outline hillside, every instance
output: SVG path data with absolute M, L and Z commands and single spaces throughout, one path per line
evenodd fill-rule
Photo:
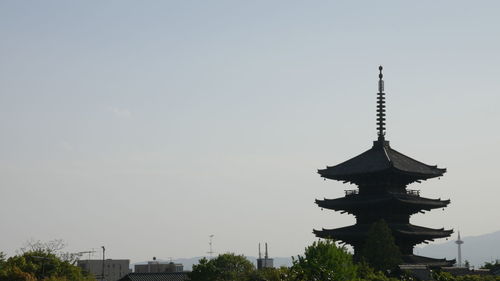
M 477 236 L 466 236 L 461 239 L 465 242 L 462 246 L 462 261 L 468 260 L 471 265 L 478 266 L 482 265 L 486 262 L 493 261 L 500 258 L 500 231 Z M 414 250 L 415 254 L 437 258 L 441 258 L 445 257 L 449 259 L 457 259 L 457 245 L 454 243 L 456 239 L 456 234 L 454 234 L 453 238 L 444 243 L 427 245 L 424 247 L 418 247 Z

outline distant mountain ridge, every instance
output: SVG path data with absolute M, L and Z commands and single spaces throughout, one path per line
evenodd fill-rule
M 468 260 L 470 264 L 476 267 L 483 265 L 486 262 L 490 262 L 500 258 L 500 230 L 492 233 L 476 236 L 466 236 L 461 239 L 465 242 L 462 246 L 462 261 Z M 437 258 L 457 259 L 457 245 L 455 244 L 456 236 L 447 242 L 438 244 L 431 244 L 421 247 L 415 247 L 414 254 Z M 183 264 L 185 270 L 192 270 L 192 266 L 197 263 L 202 257 L 194 257 L 192 258 L 183 258 L 171 260 L 175 263 L 179 263 Z M 274 259 L 274 266 L 276 267 L 292 265 L 292 257 L 270 257 Z M 252 263 L 256 264 L 256 257 L 248 256 L 247 257 Z M 143 264 L 148 262 L 139 262 L 131 265 L 139 264 Z M 169 260 L 157 260 L 161 262 L 169 262 Z
M 477 268 L 479 266 L 484 265 L 484 263 L 494 261 L 500 258 L 500 230 L 492 233 L 475 236 L 463 236 L 463 232 L 461 238 L 464 242 L 461 247 L 462 253 L 462 262 L 468 261 Z M 414 253 L 419 255 L 437 258 L 457 259 L 457 245 L 455 244 L 456 238 L 456 232 L 453 237 L 448 242 L 437 244 L 432 244 L 422 247 L 416 247 Z

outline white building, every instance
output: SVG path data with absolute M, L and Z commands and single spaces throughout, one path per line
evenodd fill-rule
M 171 262 L 161 262 L 156 260 L 156 258 L 153 258 L 153 261 L 148 261 L 148 263 L 146 264 L 136 264 L 134 267 L 134 273 L 162 273 L 179 272 L 183 272 L 183 266 L 182 264 L 178 264 Z
M 92 260 L 89 259 L 85 260 L 78 260 L 77 265 L 83 270 L 81 271 L 87 272 L 94 276 L 96 280 L 114 281 L 118 280 L 126 275 L 131 272 L 130 267 L 130 260 L 126 259 L 116 259 L 96 260 Z M 104 268 L 104 279 L 102 274 Z

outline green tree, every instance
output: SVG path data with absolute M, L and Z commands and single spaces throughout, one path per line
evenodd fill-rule
M 373 268 L 369 266 L 370 265 L 365 262 L 359 262 L 357 265 L 357 272 L 358 280 L 382 281 L 390 281 L 395 280 L 393 281 L 402 280 L 413 280 L 411 279 L 410 279 L 405 276 L 401 276 L 400 275 L 398 279 L 391 278 L 386 276 L 383 272 L 374 270 Z
M 399 248 L 395 243 L 394 238 L 390 229 L 384 220 L 379 220 L 372 225 L 368 233 L 366 241 L 361 253 L 361 259 L 367 262 L 375 269 L 384 271 L 394 269 L 398 265 L 402 263 L 401 253 Z
M 252 274 L 250 278 L 251 281 L 283 281 L 288 280 L 289 270 L 289 268 L 285 267 L 282 267 L 278 268 L 266 268 L 258 270 L 255 270 Z
M 498 260 L 494 261 L 496 262 L 485 262 L 485 263 L 482 267 L 481 265 L 481 269 L 488 269 L 493 270 L 491 269 L 496 269 L 500 268 L 500 261 Z
M 74 260 L 67 259 L 75 255 L 60 254 L 62 247 L 59 239 L 47 243 L 37 242 L 36 243 L 28 242 L 28 247 L 21 248 L 21 254 L 11 257 L 6 260 L 3 255 L 0 255 L 0 281 L 34 281 L 38 280 L 49 281 L 89 281 L 95 279 L 82 273 L 81 269 L 73 264 Z
M 4 265 L 6 260 L 5 261 L 5 257 L 6 255 L 2 252 L 0 252 L 0 271 L 1 271 Z
M 454 276 L 451 274 L 447 272 L 441 272 L 437 271 L 433 273 L 433 279 L 437 281 L 498 281 L 500 280 L 500 276 L 486 275 L 472 275 Z
M 454 276 L 447 272 L 444 272 L 434 271 L 432 275 L 433 279 L 437 281 L 454 281 L 456 280 Z
M 241 255 L 236 255 L 232 253 L 225 253 L 227 254 L 222 254 L 213 259 L 209 260 L 205 258 L 201 259 L 198 264 L 193 266 L 193 270 L 189 275 L 191 281 L 217 281 L 250 280 L 254 273 L 255 269 L 254 265 L 243 256 Z
M 12 266 L 14 267 L 5 267 L 1 269 L 0 270 L 0 280 L 3 281 L 37 281 L 37 279 L 34 275 L 30 273 L 24 272 L 20 269 L 18 267 Z
M 483 269 L 487 269 L 491 271 L 498 271 L 496 270 L 500 269 L 500 261 L 498 260 L 494 261 L 496 262 L 485 262 L 485 264 L 480 268 Z M 495 279 L 490 279 L 493 280 L 500 280 L 500 276 L 496 276 Z
M 22 280 L 29 280 L 32 276 L 38 280 L 49 280 L 66 279 L 72 281 L 94 280 L 94 279 L 83 274 L 80 268 L 68 262 L 62 260 L 54 254 L 41 251 L 34 251 L 32 252 L 26 252 L 21 255 L 11 257 L 6 261 L 4 266 L 5 272 L 10 274 L 7 276 L 17 275 L 24 276 Z M 11 277 L 2 279 L 1 280 L 10 280 Z M 6 277 L 5 273 L 3 277 Z
M 353 262 L 352 255 L 348 253 L 344 247 L 336 247 L 334 240 L 321 240 L 314 243 L 306 248 L 303 256 L 298 255 L 296 259 L 293 260 L 293 264 L 290 270 L 289 280 L 296 281 L 322 281 L 345 280 L 354 280 L 356 277 L 356 266 Z

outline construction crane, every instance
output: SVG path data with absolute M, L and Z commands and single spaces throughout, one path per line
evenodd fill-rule
M 91 259 L 91 255 L 93 255 L 96 251 L 93 249 L 88 251 L 84 251 L 78 252 L 76 253 L 78 257 L 80 257 L 84 255 L 84 254 L 88 254 L 88 256 L 87 260 L 90 260 Z

